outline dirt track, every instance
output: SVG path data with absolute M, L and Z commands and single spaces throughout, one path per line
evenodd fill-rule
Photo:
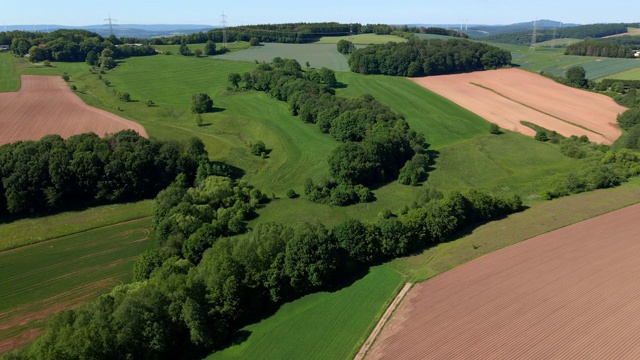
M 640 359 L 640 245 L 639 204 L 548 233 L 480 258 L 413 287 L 399 307 L 368 354 L 367 359 L 634 359 Z
M 424 77 L 410 79 L 420 85 L 445 97 L 505 129 L 531 136 L 535 135 L 535 131 L 521 124 L 520 121 L 528 121 L 566 136 L 575 135 L 579 136 L 586 135 L 592 141 L 607 144 L 612 143 L 622 134 L 617 125 L 616 116 L 627 109 L 615 103 L 611 98 L 598 94 L 565 86 L 539 75 L 517 69 L 502 69 L 461 74 Z
M 78 134 L 92 131 L 100 136 L 126 129 L 133 129 L 143 136 L 147 136 L 145 129 L 139 124 L 122 118 L 111 113 L 86 105 L 77 95 L 72 92 L 67 84 L 59 76 L 40 76 L 22 75 L 21 80 L 22 86 L 18 92 L 10 93 L 0 93 L 0 145 L 21 140 L 37 140 L 46 135 L 53 134 L 58 134 L 65 138 Z

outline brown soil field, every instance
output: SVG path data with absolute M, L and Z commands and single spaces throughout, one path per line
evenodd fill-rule
M 552 80 L 536 74 L 517 69 L 501 69 L 461 74 L 423 77 L 410 79 L 418 84 L 447 98 L 506 130 L 514 131 L 531 136 L 535 136 L 535 131 L 521 124 L 520 121 L 527 121 L 550 130 L 554 130 L 565 136 L 575 135 L 579 136 L 586 135 L 591 141 L 607 144 L 613 143 L 621 134 L 616 121 L 617 115 L 628 109 L 615 103 L 610 97 L 561 85 Z
M 539 236 L 485 256 L 414 286 L 400 305 L 367 355 L 367 359 L 625 359 L 640 359 L 640 282 L 636 281 L 640 268 L 640 203 Z
M 133 129 L 143 136 L 148 137 L 143 126 L 110 113 L 87 105 L 75 94 L 71 90 L 62 78 L 57 76 L 44 76 L 22 75 L 21 80 L 21 89 L 17 92 L 0 94 L 0 145 L 21 140 L 38 140 L 48 134 L 58 134 L 65 138 L 78 134 L 88 132 L 93 132 L 101 136 L 127 129 Z
M 640 28 L 636 28 L 628 27 L 626 33 L 624 33 L 613 35 L 602 37 L 604 38 L 608 38 L 625 36 L 632 35 L 640 35 Z

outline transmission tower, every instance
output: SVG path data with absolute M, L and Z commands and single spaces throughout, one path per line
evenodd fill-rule
M 531 45 L 530 46 L 529 51 L 535 51 L 536 42 L 537 38 L 537 18 L 534 22 Z
M 110 14 L 109 12 L 109 17 L 106 19 L 103 20 L 109 23 L 104 25 L 108 25 L 110 30 L 110 35 L 114 35 L 113 26 L 115 25 L 112 23 L 118 20 L 111 18 Z
M 227 48 L 227 42 L 226 29 L 227 21 L 227 17 L 223 12 L 221 16 L 221 22 L 223 30 L 223 47 L 226 48 Z

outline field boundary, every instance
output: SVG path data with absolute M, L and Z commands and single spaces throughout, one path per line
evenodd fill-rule
M 556 119 L 571 125 L 575 126 L 602 136 L 604 136 L 603 134 L 596 131 L 590 129 L 582 125 L 574 123 L 570 121 L 564 119 L 552 114 L 545 112 L 527 104 L 513 99 L 495 90 L 478 83 L 470 82 L 470 84 L 481 88 L 489 91 L 510 101 L 512 101 L 518 104 Z
M 95 230 L 116 226 L 124 224 L 131 223 L 148 219 L 152 218 L 152 216 L 143 216 L 145 217 L 136 218 L 115 223 L 99 226 L 92 227 L 77 231 L 71 232 L 66 234 L 44 239 L 27 244 L 0 250 L 0 254 L 8 253 L 15 250 L 36 245 L 66 237 L 75 235 Z
M 374 342 L 378 336 L 384 326 L 395 310 L 413 285 L 413 283 L 405 283 L 404 287 L 401 290 L 387 309 L 376 325 L 375 327 L 358 352 L 354 358 L 354 360 L 362 360 L 371 346 Z

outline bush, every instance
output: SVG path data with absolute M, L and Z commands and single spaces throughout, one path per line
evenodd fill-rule
M 201 114 L 195 114 L 195 115 L 194 119 L 196 123 L 199 127 L 203 125 L 203 121 L 202 116 Z
M 66 74 L 62 76 L 62 79 L 66 82 L 68 82 L 70 79 L 70 77 Z
M 200 57 L 202 54 L 203 53 L 202 50 L 198 49 L 196 49 L 194 50 L 194 54 L 196 57 Z
M 154 101 L 150 100 L 146 100 L 145 103 L 146 106 L 149 107 L 153 107 L 155 105 Z
M 288 189 L 286 193 L 286 196 L 291 199 L 298 197 L 298 194 L 292 189 Z
M 49 60 L 44 60 L 43 62 L 43 66 L 46 67 L 51 67 L 51 64 Z
M 542 130 L 536 132 L 535 139 L 536 140 L 544 142 L 548 141 L 549 139 L 546 133 L 546 131 Z
M 494 123 L 491 123 L 489 129 L 490 134 L 494 134 L 495 135 L 500 134 L 500 129 L 498 125 Z
M 70 87 L 72 91 L 76 91 L 77 90 L 77 86 L 75 85 L 71 85 L 71 87 Z
M 266 147 L 263 141 L 259 140 L 258 141 L 250 146 L 250 150 L 253 155 L 259 156 L 263 153 L 265 153 Z
M 249 42 L 250 44 L 250 46 L 259 46 L 260 44 L 259 39 L 255 37 L 254 37 L 252 38 L 251 38 Z
M 129 93 L 127 92 L 117 92 L 117 95 L 118 99 L 124 102 L 129 102 L 131 101 L 131 97 Z

